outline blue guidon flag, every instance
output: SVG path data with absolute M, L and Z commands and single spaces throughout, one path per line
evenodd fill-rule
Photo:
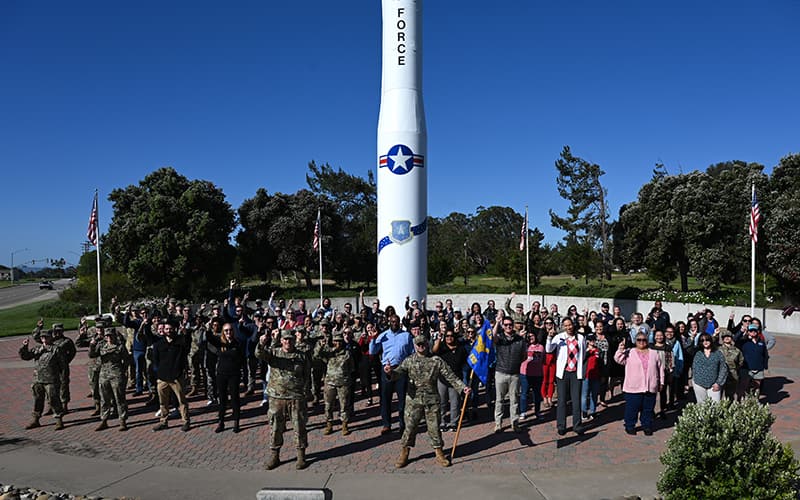
M 407 145 L 398 144 L 393 146 L 389 149 L 388 154 L 380 156 L 379 161 L 379 168 L 387 167 L 392 174 L 403 175 L 411 171 L 415 167 L 424 168 L 424 156 L 415 154 Z

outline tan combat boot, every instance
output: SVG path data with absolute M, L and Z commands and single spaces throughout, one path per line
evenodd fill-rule
M 266 464 L 266 469 L 269 470 L 275 469 L 279 465 L 280 461 L 279 454 L 280 449 L 272 449 L 270 457 Z
M 100 423 L 95 429 L 95 431 L 101 431 L 107 429 L 108 429 L 107 419 L 103 419 Z
M 307 463 L 305 459 L 305 449 L 300 449 L 300 447 L 297 451 L 296 470 L 302 470 L 306 468 L 307 467 Z
M 350 431 L 348 427 L 348 422 L 344 421 L 342 423 L 342 435 L 345 436 L 349 435 L 350 433 Z
M 101 407 L 100 403 L 95 403 L 95 410 L 89 415 L 92 416 L 99 416 L 101 412 Z
M 408 463 L 410 448 L 406 446 L 402 447 L 400 455 L 397 460 L 395 464 L 396 468 L 401 468 L 405 467 Z
M 333 426 L 332 422 L 328 421 L 326 424 L 325 430 L 324 431 L 324 435 L 329 435 L 333 433 Z
M 444 454 L 442 448 L 439 447 L 434 449 L 436 457 L 436 461 L 440 466 L 444 467 L 448 467 L 451 465 L 449 460 Z
M 62 417 L 58 416 L 60 417 L 55 417 L 55 420 L 56 424 L 54 429 L 57 431 L 59 430 L 63 430 L 64 428 Z
M 40 427 L 41 425 L 39 419 L 39 417 L 33 417 L 31 421 L 25 426 L 25 429 L 28 430 Z
M 128 430 L 128 427 L 125 420 L 121 420 L 119 426 L 118 431 L 123 432 Z

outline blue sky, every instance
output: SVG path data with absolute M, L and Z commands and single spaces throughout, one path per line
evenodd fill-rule
M 105 198 L 112 189 L 134 184 L 160 166 L 171 165 L 187 177 L 211 180 L 222 188 L 234 209 L 262 186 L 270 192 L 293 192 L 305 186 L 306 165 L 311 159 L 363 176 L 375 166 L 380 83 L 380 5 L 379 1 L 207 2 L 72 2 L 7 0 L 0 3 L 0 172 L 2 176 L 0 262 L 9 265 L 12 250 L 31 249 L 15 255 L 15 263 L 48 257 L 77 261 L 95 187 L 101 191 L 101 230 L 109 225 L 111 205 Z M 713 163 L 734 159 L 763 163 L 769 172 L 782 156 L 799 150 L 800 40 L 796 31 L 800 2 L 758 2 L 543 2 L 429 1 L 424 5 L 423 81 L 428 130 L 429 214 L 442 217 L 453 211 L 473 213 L 478 205 L 505 205 L 521 212 L 530 204 L 531 224 L 544 231 L 547 241 L 555 242 L 562 236 L 549 225 L 548 207 L 563 212 L 567 205 L 556 192 L 554 162 L 564 145 L 603 168 L 613 216 L 649 180 L 655 162 L 664 161 L 670 173 L 703 169 Z

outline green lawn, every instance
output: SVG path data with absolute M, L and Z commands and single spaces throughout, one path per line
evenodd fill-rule
M 39 312 L 43 305 L 54 303 L 58 301 L 54 299 L 55 300 L 45 301 L 15 307 L 3 310 L 0 310 L 0 337 L 10 336 L 30 333 L 34 328 L 39 318 L 42 317 Z M 77 329 L 79 322 L 79 318 L 75 317 L 52 317 L 47 316 L 43 317 L 46 328 L 48 328 L 54 323 L 63 323 L 67 330 L 73 329 Z

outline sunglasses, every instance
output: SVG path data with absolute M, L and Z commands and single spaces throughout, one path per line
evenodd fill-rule
M 647 342 L 647 339 L 643 338 L 638 338 L 637 337 L 636 342 Z

